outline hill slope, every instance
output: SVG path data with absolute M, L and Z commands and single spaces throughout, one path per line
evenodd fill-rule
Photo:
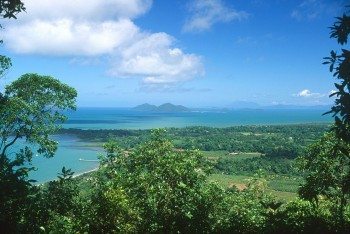
M 191 110 L 181 105 L 176 105 L 169 103 L 165 103 L 159 106 L 151 105 L 147 103 L 144 104 L 140 105 L 139 105 L 133 108 L 133 110 L 140 111 L 147 111 L 166 112 L 186 112 Z

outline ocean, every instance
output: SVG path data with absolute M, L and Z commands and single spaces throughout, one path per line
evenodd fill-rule
M 167 113 L 134 111 L 126 108 L 80 108 L 75 112 L 68 112 L 69 120 L 62 126 L 66 128 L 93 129 L 145 129 L 171 127 L 202 126 L 223 127 L 245 125 L 266 125 L 287 124 L 310 123 L 324 123 L 332 121 L 331 115 L 321 116 L 328 110 L 312 109 L 247 109 L 227 111 L 201 111 L 189 112 Z
M 144 129 L 170 127 L 202 126 L 221 127 L 225 127 L 243 125 L 267 125 L 288 124 L 311 123 L 330 123 L 332 120 L 331 115 L 321 116 L 326 110 L 305 109 L 293 110 L 281 110 L 273 109 L 269 110 L 257 109 L 236 110 L 224 112 L 222 111 L 204 111 L 173 113 L 139 112 L 124 108 L 80 108 L 75 112 L 71 112 L 67 113 L 69 119 L 62 127 L 67 128 L 92 129 Z M 97 155 L 103 153 L 103 149 L 92 146 L 87 142 L 82 142 L 74 136 L 64 135 L 55 135 L 54 138 L 60 143 L 55 157 L 48 159 L 44 158 L 39 155 L 34 157 L 32 164 L 38 169 L 30 173 L 30 178 L 35 180 L 39 183 L 55 179 L 63 166 L 70 168 L 77 174 L 92 170 L 98 166 Z

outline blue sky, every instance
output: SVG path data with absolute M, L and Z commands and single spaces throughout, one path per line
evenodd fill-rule
M 11 57 L 13 61 L 13 67 L 4 79 L 0 80 L 0 89 L 23 74 L 29 72 L 50 75 L 76 88 L 79 94 L 78 106 L 124 107 L 132 106 L 146 102 L 154 104 L 169 102 L 194 107 L 230 107 L 237 101 L 255 102 L 261 105 L 288 104 L 305 105 L 322 105 L 331 103 L 328 94 L 334 89 L 333 85 L 334 81 L 326 66 L 322 65 L 322 58 L 329 55 L 330 50 L 339 48 L 334 39 L 329 39 L 329 29 L 335 17 L 344 11 L 345 1 L 323 0 L 176 0 L 169 1 L 161 0 L 89 0 L 26 0 L 27 13 L 20 13 L 17 20 L 2 21 L 4 45 L 0 48 L 0 52 Z

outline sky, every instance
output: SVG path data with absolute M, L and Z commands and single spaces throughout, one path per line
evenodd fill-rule
M 253 102 L 263 106 L 280 104 L 289 105 L 327 105 L 333 102 L 328 96 L 334 89 L 334 80 L 327 66 L 322 65 L 323 57 L 328 56 L 331 50 L 341 50 L 335 40 L 329 38 L 329 28 L 335 21 L 334 17 L 341 15 L 345 10 L 346 0 L 104 0 L 24 0 L 26 11 L 17 15 L 17 20 L 0 20 L 3 27 L 0 37 L 5 41 L 0 49 L 0 53 L 11 57 L 13 66 L 4 79 L 0 79 L 0 90 L 26 72 L 52 76 L 77 89 L 78 93 L 77 106 L 94 107 L 129 107 L 144 103 L 159 104 L 169 102 L 190 107 L 233 107 L 238 102 Z

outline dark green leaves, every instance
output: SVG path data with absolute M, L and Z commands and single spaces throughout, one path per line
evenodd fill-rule
M 0 56 L 0 78 L 6 74 L 6 71 L 8 71 L 12 65 L 11 59 L 8 57 L 1 55 Z
M 332 113 L 335 118 L 335 131 L 341 139 L 349 143 L 350 143 L 350 89 L 349 91 L 350 83 L 350 51 L 346 49 L 342 49 L 340 54 L 337 54 L 333 49 L 330 53 L 330 57 L 324 57 L 325 62 L 323 64 L 329 65 L 329 70 L 333 73 L 333 77 L 337 78 L 339 81 L 339 83 L 335 83 L 335 87 L 337 91 L 331 94 L 330 97 L 336 96 L 335 103 L 329 112 L 325 113 L 326 114 Z M 349 32 L 350 34 L 350 18 L 347 14 L 343 14 L 343 16 L 335 18 L 338 19 L 331 28 L 331 37 L 336 38 L 339 44 L 343 45 L 347 43 Z
M 22 11 L 25 11 L 24 3 L 20 0 L 0 0 L 0 15 L 4 18 L 12 18 L 16 19 L 16 14 L 17 14 Z
M 67 118 L 60 112 L 67 109 L 75 109 L 75 99 L 77 95 L 76 91 L 72 88 L 49 76 L 41 76 L 37 74 L 25 74 L 5 88 L 5 96 L 6 101 L 0 111 L 0 137 L 2 154 L 5 154 L 9 146 L 7 143 L 10 136 L 15 136 L 15 138 L 22 138 L 31 143 L 35 143 L 39 145 L 38 153 L 45 155 L 43 156 L 52 157 L 57 147 L 57 143 L 49 138 L 49 135 L 55 132 L 58 128 L 58 123 L 61 123 Z

